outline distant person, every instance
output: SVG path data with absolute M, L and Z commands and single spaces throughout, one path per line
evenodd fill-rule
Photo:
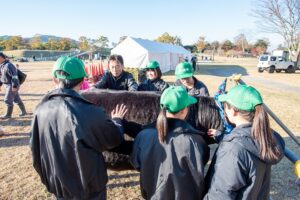
M 229 90 L 227 94 L 220 95 L 218 98 L 219 101 L 224 103 L 224 109 L 226 116 L 230 123 L 234 124 L 235 126 L 231 133 L 225 136 L 216 151 L 206 177 L 206 184 L 209 189 L 204 199 L 209 200 L 235 199 L 264 200 L 270 199 L 269 197 L 271 177 L 271 166 L 279 162 L 282 158 L 284 154 L 284 142 L 282 138 L 271 130 L 268 115 L 263 106 L 263 101 L 259 92 L 254 87 L 243 85 L 238 85 Z M 214 134 L 217 130 L 209 129 L 210 136 Z
M 196 70 L 197 57 L 196 56 L 192 56 L 191 61 L 193 67 L 194 73 Z
M 160 99 L 161 110 L 156 123 L 156 127 L 148 127 L 141 131 L 134 140 L 134 145 L 131 157 L 131 161 L 134 167 L 140 171 L 140 187 L 142 196 L 146 199 L 165 200 L 198 200 L 202 199 L 205 193 L 204 171 L 204 167 L 209 158 L 209 148 L 204 139 L 204 133 L 198 131 L 185 121 L 190 106 L 198 101 L 195 97 L 189 96 L 184 88 L 179 86 L 169 86 L 163 93 Z
M 121 55 L 110 55 L 108 63 L 109 67 L 109 71 L 104 74 L 100 81 L 95 84 L 94 87 L 99 89 L 103 89 L 122 90 L 135 91 L 138 89 L 138 85 L 135 81 L 132 74 L 128 72 L 124 71 L 124 63 L 123 59 Z
M 199 96 L 209 96 L 209 93 L 207 88 L 205 84 L 193 76 L 193 69 L 191 64 L 187 62 L 182 62 L 177 65 L 175 71 L 176 79 L 175 85 L 179 86 L 183 86 L 187 90 L 189 95 L 198 97 Z
M 22 101 L 18 92 L 20 88 L 20 84 L 18 78 L 17 72 L 17 68 L 12 64 L 2 52 L 0 52 L 0 90 L 1 92 L 1 87 L 4 83 L 5 87 L 5 92 L 4 101 L 6 105 L 7 109 L 6 110 L 6 114 L 1 116 L 0 118 L 3 119 L 8 119 L 12 117 L 13 107 L 14 107 L 13 102 L 15 102 L 19 107 L 21 111 L 20 115 L 18 116 L 23 116 L 27 115 L 27 114 L 24 103 Z
M 82 61 L 76 58 L 66 57 L 61 57 L 56 62 L 54 66 L 54 77 L 58 82 L 59 88 L 52 91 L 45 95 L 37 107 L 33 118 L 31 127 L 30 146 L 32 151 L 33 165 L 40 177 L 42 182 L 50 193 L 54 194 L 57 199 L 81 199 L 85 200 L 96 199 L 102 200 L 106 199 L 106 185 L 108 180 L 106 166 L 101 152 L 114 148 L 119 145 L 123 140 L 123 131 L 122 120 L 127 111 L 124 105 L 117 105 L 111 114 L 112 120 L 107 116 L 102 108 L 91 103 L 84 99 L 78 92 L 86 74 L 84 70 L 84 65 Z
M 187 56 L 186 56 L 184 60 L 185 62 L 189 62 L 189 60 Z
M 157 91 L 162 92 L 167 88 L 169 87 L 168 83 L 167 83 L 162 79 L 161 78 L 162 74 L 159 63 L 156 61 L 150 61 L 145 68 L 146 72 L 147 80 L 146 80 L 138 86 L 138 90 L 141 91 Z
M 36 57 L 34 56 L 32 57 L 33 61 L 36 61 Z

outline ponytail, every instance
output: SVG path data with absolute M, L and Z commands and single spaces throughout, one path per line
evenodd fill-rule
M 255 139 L 258 144 L 260 148 L 260 155 L 263 159 L 272 160 L 277 160 L 280 156 L 280 152 L 277 146 L 271 130 L 268 115 L 262 105 L 257 105 L 255 108 L 255 112 L 253 120 L 253 124 L 251 132 L 251 136 Z
M 168 127 L 166 113 L 166 107 L 163 107 L 161 110 L 157 119 L 156 126 L 158 133 L 158 135 L 160 143 L 164 143 L 166 135 L 167 135 Z

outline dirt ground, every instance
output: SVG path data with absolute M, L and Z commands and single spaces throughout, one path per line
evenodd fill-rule
M 211 96 L 217 91 L 217 87 L 225 78 L 233 73 L 241 73 L 245 82 L 258 88 L 261 92 L 265 102 L 298 138 L 300 141 L 300 126 L 299 122 L 300 112 L 300 71 L 294 74 L 290 74 L 282 73 L 278 74 L 258 73 L 255 67 L 256 63 L 256 59 L 238 59 L 218 58 L 215 63 L 205 63 L 198 65 L 198 70 L 196 73 L 196 77 L 203 81 L 208 87 Z M 32 166 L 31 153 L 28 145 L 31 119 L 32 115 L 25 117 L 18 117 L 18 109 L 16 105 L 13 114 L 15 118 L 8 120 L 0 120 L 0 124 L 4 130 L 4 135 L 0 136 L 0 200 L 10 199 L 15 200 L 32 199 L 54 199 L 53 195 L 49 194 L 41 183 L 39 178 L 34 170 Z M 19 63 L 22 70 L 28 74 L 28 78 L 21 88 L 21 96 L 25 104 L 27 109 L 30 113 L 34 112 L 35 107 L 43 95 L 53 88 L 51 80 L 51 71 L 53 62 L 30 62 L 28 63 Z M 271 198 L 275 200 L 288 199 L 300 199 L 300 187 L 293 184 L 296 179 L 294 172 L 293 165 L 288 159 L 284 158 L 280 163 L 272 168 Z M 125 171 L 121 172 L 109 171 L 108 195 L 108 199 L 141 199 L 139 188 L 139 173 L 136 171 Z M 272 127 L 277 131 L 282 134 L 288 147 L 300 155 L 300 149 L 282 129 L 272 121 Z M 174 71 L 164 74 L 163 78 L 170 83 L 175 82 Z M 4 113 L 3 93 L 4 89 L 3 86 L 0 95 L 0 114 Z M 232 86 L 233 82 L 229 82 L 228 87 Z

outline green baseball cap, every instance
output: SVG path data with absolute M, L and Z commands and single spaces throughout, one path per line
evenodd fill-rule
M 219 102 L 226 102 L 230 104 L 240 110 L 248 111 L 252 111 L 255 110 L 255 106 L 262 104 L 263 102 L 262 98 L 260 94 L 256 89 L 251 86 L 243 85 L 237 85 L 229 90 L 227 94 L 223 94 L 218 97 Z
M 87 76 L 85 71 L 84 68 L 84 63 L 79 59 L 74 57 L 70 57 L 65 56 L 61 57 L 55 62 L 53 69 L 53 75 L 55 78 L 71 80 L 76 79 L 83 78 Z M 63 71 L 69 75 L 62 75 L 56 72 L 59 71 Z
M 197 99 L 193 97 L 188 95 L 187 91 L 181 86 L 171 86 L 165 90 L 162 95 L 160 99 L 160 103 L 161 107 L 166 107 L 168 112 L 173 113 L 179 112 L 181 110 L 188 106 L 197 102 Z
M 160 67 L 159 63 L 157 61 L 153 60 L 154 61 L 150 61 L 144 69 L 152 69 Z
M 176 67 L 175 71 L 176 79 L 179 79 L 191 77 L 193 76 L 193 70 L 192 65 L 188 62 L 181 62 L 183 63 L 179 63 Z

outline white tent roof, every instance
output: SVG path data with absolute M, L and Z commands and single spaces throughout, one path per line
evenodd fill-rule
M 114 48 L 111 52 L 113 54 L 117 54 L 122 55 L 124 59 L 124 63 L 125 67 L 131 67 L 140 68 L 145 67 L 150 60 L 156 60 L 160 63 L 160 67 L 163 72 L 171 70 L 176 68 L 175 67 L 182 59 L 186 57 L 191 58 L 191 53 L 185 49 L 181 46 L 163 43 L 153 41 L 144 39 L 128 37 L 126 39 Z

